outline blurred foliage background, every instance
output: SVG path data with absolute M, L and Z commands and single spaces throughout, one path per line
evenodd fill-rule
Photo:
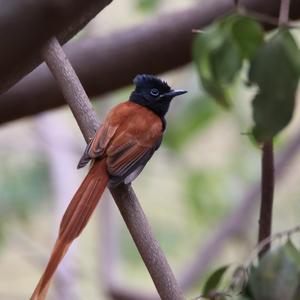
M 161 75 L 172 87 L 188 89 L 189 93 L 185 96 L 175 100 L 167 117 L 168 126 L 163 145 L 133 185 L 158 239 L 178 277 L 201 247 L 205 246 L 208 240 L 218 228 L 220 223 L 239 202 L 249 187 L 260 179 L 260 151 L 245 134 L 252 126 L 250 104 L 251 89 L 240 88 L 237 82 L 232 112 L 225 111 L 204 94 L 199 82 L 194 64 L 190 64 L 183 68 Z M 64 209 L 86 171 L 76 171 L 76 164 L 86 145 L 68 108 L 61 108 L 42 115 L 8 124 L 0 128 L 0 158 L 1 162 L 0 183 L 0 299 L 19 300 L 28 298 L 47 259 L 58 229 L 59 220 Z M 62 267 L 57 280 L 68 280 L 73 299 L 107 299 L 103 291 L 105 276 L 107 234 L 115 238 L 111 275 L 125 286 L 147 291 L 153 289 L 153 285 L 112 200 L 107 194 L 86 230 L 76 243 Z M 156 15 L 190 5 L 198 0 L 125 0 L 114 1 L 75 38 L 109 34 L 118 28 L 137 24 Z M 300 215 L 299 188 L 299 169 L 300 155 L 276 189 L 274 215 L 274 231 L 283 230 L 296 225 Z M 256 243 L 258 208 L 249 224 L 240 230 L 226 245 L 210 266 L 211 271 L 217 266 L 233 262 L 242 262 Z M 132 86 L 101 97 L 100 101 L 93 103 L 101 119 L 113 105 L 127 99 Z M 299 126 L 300 116 L 297 110 L 292 122 L 276 142 L 276 151 L 280 149 Z M 114 223 L 107 232 L 101 211 L 109 206 L 110 201 Z M 197 284 L 187 296 L 194 297 L 200 294 L 202 283 Z M 58 283 L 50 299 L 65 299 L 59 296 L 61 292 Z M 69 187 L 62 197 L 62 187 Z

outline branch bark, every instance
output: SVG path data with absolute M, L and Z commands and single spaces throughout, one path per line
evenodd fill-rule
M 274 183 L 274 168 L 273 141 L 271 140 L 263 143 L 262 150 L 262 170 L 261 203 L 259 223 L 259 227 L 258 244 L 270 237 L 272 233 L 272 219 L 273 205 Z M 281 0 L 281 3 L 279 17 L 279 26 L 286 26 L 289 20 L 290 0 Z M 265 254 L 271 247 L 271 242 L 263 247 L 259 252 L 259 258 L 262 258 Z
M 89 97 L 97 96 L 124 86 L 130 84 L 132 79 L 136 74 L 144 72 L 151 73 L 160 73 L 183 65 L 191 61 L 191 47 L 194 35 L 192 29 L 204 27 L 220 16 L 234 9 L 234 0 L 212 0 L 201 3 L 179 12 L 157 17 L 150 21 L 133 28 L 123 30 L 101 38 L 88 38 L 73 42 L 66 46 L 65 50 Z M 0 123 L 2 123 L 60 106 L 65 104 L 63 96 L 44 63 L 26 77 L 10 90 L 0 96 Z M 280 4 L 280 0 L 242 0 L 240 4 L 252 11 L 255 11 L 278 18 Z M 291 17 L 300 18 L 300 1 L 293 0 L 291 4 Z
M 0 26 L 0 38 L 1 42 L 0 55 L 0 92 L 3 92 L 13 85 L 42 62 L 40 51 L 42 46 L 52 35 L 56 35 L 61 43 L 65 43 L 87 24 L 94 16 L 113 0 L 42 0 L 38 1 L 26 0 L 0 0 L 0 17 L 1 21 Z
M 274 165 L 273 144 L 272 140 L 267 142 L 263 143 L 262 150 L 262 170 L 261 193 L 261 204 L 259 222 L 259 230 L 258 243 L 262 242 L 262 241 L 271 236 L 272 230 L 272 219 L 273 205 L 274 183 Z M 269 242 L 265 247 L 263 247 L 259 253 L 259 257 L 262 258 L 265 253 L 270 249 L 271 245 Z
M 290 10 L 291 0 L 281 0 L 280 12 L 279 17 L 279 23 L 282 27 L 283 26 L 287 24 L 289 20 L 289 16 Z
M 180 299 L 184 299 L 182 292 L 178 284 L 158 243 L 154 237 L 150 226 L 145 216 L 137 198 L 131 186 L 121 185 L 111 190 L 111 192 L 135 243 L 146 266 L 160 295 L 161 299 L 168 299 L 173 300 Z
M 187 264 L 179 278 L 179 283 L 185 292 L 197 284 L 206 271 L 209 266 L 224 246 L 226 242 L 246 228 L 250 218 L 259 202 L 261 182 L 256 182 L 246 191 L 245 195 L 239 202 L 240 204 L 217 227 L 217 230 L 208 241 L 204 247 L 199 247 L 194 257 Z M 300 150 L 300 132 L 289 141 L 287 143 L 284 149 L 277 155 L 278 159 L 275 164 L 275 180 L 278 185 L 282 179 L 283 179 L 286 171 L 292 164 L 294 158 Z M 117 282 L 111 282 L 111 284 L 108 288 L 107 292 L 113 300 L 158 300 L 158 298 L 153 294 L 130 289 L 122 286 Z
M 96 114 L 89 99 L 80 83 L 80 81 L 56 38 L 51 38 L 42 49 L 42 54 L 61 91 L 69 106 L 76 120 L 81 131 L 87 142 L 93 137 L 99 125 Z
M 183 295 L 181 290 L 178 285 L 164 254 L 153 235 L 150 227 L 137 198 L 131 186 L 120 185 L 116 188 L 110 188 L 111 192 L 136 245 L 139 252 L 147 268 L 161 298 L 167 300 L 184 300 Z M 86 140 L 88 140 L 95 131 L 95 127 L 98 123 L 95 113 L 83 88 L 71 65 L 64 54 L 56 38 L 52 38 L 43 50 L 42 54 L 50 69 L 57 81 L 71 109 Z

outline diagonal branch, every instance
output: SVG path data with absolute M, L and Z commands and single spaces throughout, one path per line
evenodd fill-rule
M 86 141 L 87 142 L 93 137 L 99 126 L 96 114 L 89 99 L 80 83 L 79 79 L 73 69 L 59 43 L 56 38 L 53 38 L 47 42 L 42 51 L 42 55 L 44 58 L 60 89 L 70 107 L 73 114 Z
M 217 230 L 207 242 L 204 247 L 199 247 L 195 255 L 185 267 L 181 276 L 178 276 L 180 285 L 184 290 L 189 290 L 203 277 L 209 266 L 224 246 L 228 240 L 240 233 L 246 228 L 250 218 L 259 202 L 260 190 L 261 182 L 259 181 L 249 187 L 235 209 L 217 226 Z M 284 179 L 284 176 L 289 167 L 292 165 L 293 161 L 300 150 L 300 132 L 299 132 L 287 142 L 285 147 L 277 155 L 278 159 L 275 164 L 275 180 L 277 184 Z M 121 286 L 118 282 L 111 282 L 111 286 L 108 287 L 108 292 L 112 299 L 117 300 L 158 300 L 154 294 L 150 294 L 142 293 L 136 290 L 129 289 Z
M 175 278 L 163 252 L 160 248 L 152 233 L 150 226 L 145 216 L 137 198 L 131 186 L 120 185 L 116 188 L 111 188 L 111 192 L 136 245 L 139 252 L 147 268 L 161 298 L 167 300 L 183 300 L 183 294 Z M 86 140 L 90 138 L 94 132 L 98 123 L 95 113 L 83 88 L 71 65 L 64 54 L 64 53 L 56 38 L 52 38 L 44 48 L 42 54 L 49 67 L 60 87 L 65 98 L 71 109 Z
M 280 26 L 284 26 L 284 25 L 288 24 L 289 18 L 290 8 L 291 4 L 291 0 L 281 0 L 280 12 L 279 16 L 279 20 Z
M 0 55 L 0 92 L 3 92 L 13 85 L 42 62 L 40 51 L 44 43 L 53 35 L 57 36 L 61 43 L 65 43 L 79 31 L 105 7 L 113 0 L 41 0 L 37 1 L 27 0 L 12 0 L 8 1 L 4 0 L 0 0 L 0 17 L 1 21 L 0 26 L 0 38 L 1 42 Z

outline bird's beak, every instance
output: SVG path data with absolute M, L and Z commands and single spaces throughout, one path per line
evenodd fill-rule
M 173 90 L 169 92 L 162 95 L 163 97 L 165 96 L 169 97 L 173 97 L 181 95 L 187 93 L 187 91 L 183 90 Z

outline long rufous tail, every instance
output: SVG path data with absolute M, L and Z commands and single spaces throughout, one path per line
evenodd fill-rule
M 108 182 L 109 178 L 106 168 L 106 164 L 104 160 L 99 161 L 95 161 L 67 208 L 65 212 L 60 225 L 59 234 L 53 249 L 51 256 L 44 272 L 30 299 L 31 300 L 44 300 L 46 297 L 50 282 L 59 264 L 65 255 L 73 240 L 78 237 L 86 225 L 97 205 L 101 197 Z

